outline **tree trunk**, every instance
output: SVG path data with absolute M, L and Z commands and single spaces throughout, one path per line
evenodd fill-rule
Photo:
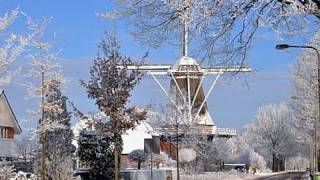
M 114 152 L 115 164 L 115 180 L 119 180 L 119 174 L 118 163 L 119 165 L 118 159 L 119 161 L 118 156 L 118 144 L 117 139 L 115 136 L 114 148 L 115 148 Z
M 139 160 L 138 165 L 138 169 L 142 168 L 141 167 L 141 162 Z
M 47 179 L 46 176 L 46 144 L 45 140 L 46 142 L 45 138 L 46 138 L 45 132 L 41 132 L 40 137 L 41 135 L 40 139 L 41 137 L 41 147 L 42 145 L 41 150 L 41 178 L 42 180 L 46 180 Z
M 272 157 L 272 170 L 273 172 L 277 172 L 278 170 L 278 162 L 275 154 L 273 152 Z
M 285 171 L 285 159 L 282 155 L 280 161 L 279 159 L 280 165 L 279 163 L 280 166 L 279 167 L 280 171 Z

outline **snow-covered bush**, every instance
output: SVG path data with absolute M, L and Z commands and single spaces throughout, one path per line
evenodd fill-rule
M 195 150 L 188 148 L 184 148 L 179 150 L 179 162 L 181 163 L 182 167 L 184 170 L 186 174 L 190 174 L 192 172 L 191 170 L 191 166 L 193 166 L 189 163 L 196 159 L 196 154 Z
M 234 139 L 229 143 L 232 150 L 232 152 L 227 160 L 228 162 L 244 164 L 246 165 L 246 169 L 247 171 L 251 170 L 251 172 L 254 168 L 254 171 L 259 172 L 270 172 L 270 170 L 267 166 L 267 164 L 263 156 L 258 153 L 247 144 L 248 143 L 244 141 L 245 136 L 241 135 L 241 136 L 235 139 Z
M 160 152 L 160 154 L 162 157 L 162 166 L 165 167 L 176 167 L 176 161 L 170 158 L 166 153 L 162 152 Z
M 266 161 L 264 160 L 263 156 L 259 155 L 259 154 L 252 150 L 249 152 L 249 156 L 250 166 L 254 168 L 258 171 L 262 172 L 269 171 L 267 167 Z
M 185 162 L 187 163 L 193 161 L 196 157 L 196 152 L 192 149 L 182 148 L 184 149 L 180 149 L 179 152 L 179 161 L 181 162 Z
M 27 180 L 27 178 L 26 173 L 25 173 L 21 171 L 20 171 L 15 175 L 14 180 Z
M 143 150 L 139 149 L 135 150 L 134 150 L 131 152 L 130 153 L 128 157 L 129 159 L 138 163 L 138 169 L 142 168 L 141 167 L 141 163 L 145 161 L 146 161 L 147 157 L 147 156 L 144 152 Z

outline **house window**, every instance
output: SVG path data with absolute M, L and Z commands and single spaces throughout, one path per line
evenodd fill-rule
M 0 138 L 8 138 L 8 136 L 9 128 L 5 127 L 0 127 Z

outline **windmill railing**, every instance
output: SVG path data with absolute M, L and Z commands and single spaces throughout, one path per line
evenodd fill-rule
M 217 134 L 221 136 L 236 136 L 237 134 L 235 129 L 227 128 L 217 128 Z

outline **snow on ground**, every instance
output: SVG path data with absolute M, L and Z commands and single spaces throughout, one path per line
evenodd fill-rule
M 275 173 L 269 172 L 252 174 L 252 173 L 247 174 L 242 172 L 232 171 L 228 171 L 230 172 L 210 172 L 202 174 L 192 175 L 181 175 L 181 179 L 186 180 L 229 180 L 252 180 L 256 178 L 261 177 L 279 174 L 287 173 L 287 171 L 284 171 Z M 310 179 L 310 178 L 307 172 L 304 176 L 305 178 L 306 179 Z
M 251 174 L 239 173 L 241 172 L 237 173 L 231 172 L 233 173 L 227 172 L 214 172 L 210 173 L 194 175 L 183 175 L 182 174 L 181 179 L 188 180 L 200 180 L 198 179 L 205 180 L 241 180 L 249 178 L 257 177 L 257 175 Z
M 258 177 L 274 174 L 275 173 L 270 173 L 252 174 L 251 173 L 247 174 L 242 172 L 230 171 L 228 172 L 213 172 L 201 174 L 195 175 L 181 175 L 181 179 L 186 180 L 200 180 L 198 179 L 205 180 L 247 180 L 252 179 Z

